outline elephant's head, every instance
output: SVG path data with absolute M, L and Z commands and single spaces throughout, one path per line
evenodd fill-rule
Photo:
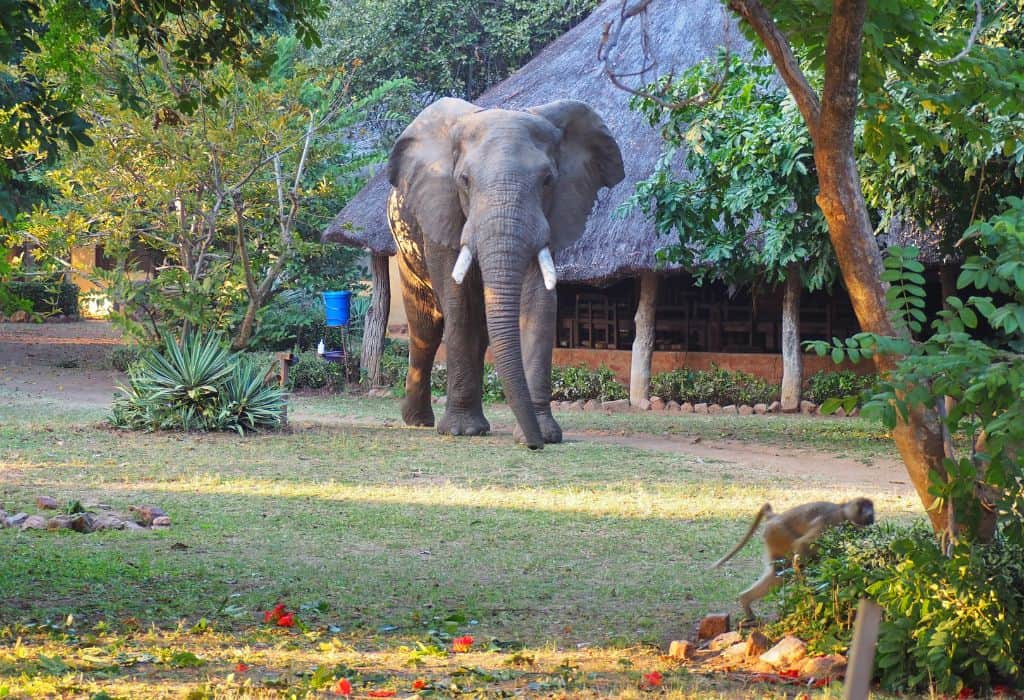
M 529 446 L 539 449 L 543 443 L 525 379 L 519 333 L 520 303 L 523 285 L 531 266 L 538 266 L 548 290 L 554 289 L 556 277 L 551 255 L 580 237 L 600 187 L 612 187 L 625 177 L 620 149 L 599 116 L 586 104 L 565 99 L 522 111 L 482 109 L 461 100 L 445 98 L 425 109 L 400 137 L 389 158 L 390 180 L 418 221 L 428 245 L 443 246 L 460 252 L 451 274 L 459 284 L 472 264 L 478 264 L 483 282 L 488 331 L 497 371 L 503 382 L 508 400 Z

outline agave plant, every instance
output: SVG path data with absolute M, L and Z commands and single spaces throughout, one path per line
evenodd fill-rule
M 281 425 L 286 400 L 283 391 L 266 383 L 267 371 L 248 358 L 231 353 L 216 333 L 203 336 L 189 334 L 178 341 L 165 334 L 162 347 L 144 352 L 130 369 L 128 387 L 122 387 L 115 399 L 110 420 L 116 426 L 134 429 L 161 430 L 250 430 Z
M 250 358 L 239 357 L 233 366 L 229 381 L 224 385 L 222 393 L 222 417 L 224 421 L 224 429 L 235 429 L 242 435 L 246 430 L 253 431 L 259 427 L 278 426 L 282 423 L 286 402 L 285 392 L 277 386 L 267 382 L 268 368 Z

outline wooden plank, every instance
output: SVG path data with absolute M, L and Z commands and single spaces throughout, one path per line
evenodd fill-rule
M 859 602 L 855 621 L 854 634 L 850 650 L 850 659 L 844 686 L 844 700 L 867 700 L 870 691 L 873 667 L 882 613 L 882 608 L 870 600 L 862 598 Z

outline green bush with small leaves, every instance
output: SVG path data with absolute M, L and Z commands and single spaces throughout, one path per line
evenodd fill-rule
M 29 305 L 27 310 L 46 315 L 62 314 L 72 318 L 77 318 L 79 314 L 79 288 L 75 285 L 60 279 L 42 279 L 27 281 L 14 281 L 7 283 L 8 291 L 18 298 L 26 301 Z
M 873 387 L 878 377 L 874 374 L 859 374 L 851 370 L 840 370 L 830 371 L 822 370 L 808 377 L 802 396 L 807 400 L 820 404 L 830 399 L 846 400 L 854 397 L 853 406 L 859 406 L 864 399 L 864 394 Z
M 288 388 L 292 390 L 309 389 L 322 389 L 332 391 L 342 391 L 346 384 L 346 364 L 342 362 L 328 362 L 321 358 L 314 352 L 304 352 L 296 355 L 296 362 L 289 368 L 288 377 Z
M 552 400 L 568 401 L 589 400 L 610 401 L 628 398 L 628 390 L 617 379 L 613 371 L 605 366 L 595 369 L 582 365 L 563 367 L 552 367 L 551 378 Z
M 694 370 L 685 368 L 656 374 L 651 379 L 651 395 L 659 397 L 666 401 L 728 405 L 753 405 L 759 403 L 770 403 L 779 397 L 779 387 L 757 376 L 741 371 L 731 371 L 712 365 L 711 370 Z
M 108 360 L 110 366 L 114 369 L 124 372 L 128 371 L 129 367 L 138 360 L 143 351 L 142 346 L 131 344 L 116 347 L 111 351 Z
M 1020 686 L 1024 661 L 1024 546 L 1004 541 L 985 547 L 956 546 L 949 557 L 944 556 L 931 530 L 921 521 L 911 527 L 887 524 L 867 528 L 841 527 L 827 532 L 818 542 L 817 556 L 804 563 L 799 574 L 787 571 L 787 580 L 777 595 L 780 617 L 768 632 L 777 635 L 798 629 L 813 653 L 846 653 L 851 642 L 858 599 L 869 597 L 885 609 L 876 656 L 876 676 L 883 688 L 897 693 L 930 690 L 957 695 L 965 687 L 981 692 L 996 686 Z

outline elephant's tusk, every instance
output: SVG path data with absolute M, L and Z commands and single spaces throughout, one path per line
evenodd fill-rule
M 557 276 L 552 256 L 549 247 L 546 246 L 539 252 L 537 257 L 546 289 L 551 290 L 555 289 L 557 282 Z
M 452 278 L 457 284 L 461 284 L 472 262 L 472 254 L 468 246 L 463 246 L 452 271 Z

